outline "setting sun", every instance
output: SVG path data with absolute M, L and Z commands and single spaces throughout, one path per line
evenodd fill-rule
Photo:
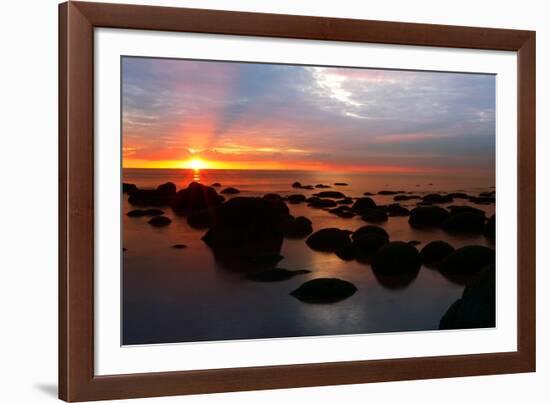
M 206 169 L 207 167 L 207 163 L 203 160 L 199 158 L 193 158 L 185 163 L 185 167 L 186 166 L 191 169 L 195 170 Z

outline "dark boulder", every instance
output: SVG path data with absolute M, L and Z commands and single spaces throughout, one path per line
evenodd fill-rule
M 430 267 L 437 266 L 441 261 L 454 252 L 455 248 L 446 242 L 440 240 L 436 240 L 431 242 L 424 246 L 420 252 L 419 256 L 421 261 L 426 265 Z
M 183 249 L 187 248 L 187 246 L 183 244 L 176 244 L 172 246 L 172 248 L 177 249 Z
M 294 195 L 289 195 L 287 198 L 288 202 L 292 204 L 296 204 L 301 203 L 306 201 L 306 196 L 302 194 L 292 194 Z
M 356 258 L 356 251 L 355 247 L 351 244 L 349 244 L 345 246 L 337 250 L 336 250 L 335 254 L 341 259 L 347 261 L 352 260 Z
M 187 221 L 189 225 L 193 228 L 198 229 L 205 229 L 210 227 L 214 221 L 215 217 L 216 209 L 206 209 L 204 210 L 200 210 L 189 213 L 187 217 Z
M 496 193 L 495 191 L 490 191 L 486 192 L 481 192 L 479 195 L 479 197 L 483 198 L 486 197 L 493 197 L 497 194 Z
M 414 228 L 425 228 L 436 227 L 440 225 L 447 219 L 449 215 L 448 211 L 440 207 L 434 206 L 421 206 L 423 207 L 418 207 L 411 210 L 409 218 L 409 224 Z
M 158 192 L 170 195 L 174 195 L 176 192 L 176 186 L 175 184 L 171 182 L 167 182 L 158 186 L 157 189 Z
M 335 228 L 325 228 L 313 233 L 306 241 L 307 245 L 312 249 L 319 251 L 330 252 L 335 252 L 347 246 L 351 243 L 349 236 L 349 231 L 342 230 Z
M 241 192 L 237 189 L 232 187 L 229 187 L 224 189 L 219 193 L 224 194 L 237 194 Z
M 317 197 L 312 197 L 308 199 L 308 204 L 310 207 L 317 208 L 322 208 L 335 207 L 337 204 L 334 200 L 330 199 L 325 199 Z
M 221 187 L 221 183 L 215 182 L 217 183 L 214 183 L 210 186 L 215 187 Z
M 407 242 L 409 245 L 416 246 L 421 244 L 423 242 L 416 240 L 412 240 Z
M 410 211 L 406 208 L 398 204 L 391 204 L 385 207 L 387 208 L 385 209 L 389 216 L 395 217 L 398 216 L 408 216 L 410 215 Z
M 421 263 L 417 249 L 405 242 L 397 241 L 393 241 L 382 246 L 375 254 L 372 266 L 373 270 L 378 273 L 384 275 L 396 275 L 408 273 L 417 273 L 420 268 Z
M 485 218 L 485 211 L 482 210 L 471 206 L 461 205 L 459 206 L 449 206 L 448 209 L 449 209 L 451 214 L 465 213 L 465 212 L 478 214 Z
M 357 238 L 367 234 L 376 234 L 385 237 L 388 241 L 389 239 L 389 234 L 382 228 L 378 226 L 372 225 L 368 225 L 361 227 L 355 231 L 352 235 L 352 239 L 354 240 Z
M 289 279 L 297 275 L 310 273 L 312 271 L 306 270 L 289 270 L 281 268 L 273 268 L 275 269 L 270 269 L 252 272 L 246 274 L 245 278 L 251 281 L 260 282 L 273 282 L 284 281 Z
M 338 200 L 337 203 L 337 204 L 346 205 L 354 204 L 354 203 L 353 199 L 346 197 L 346 198 Z
M 361 197 L 356 200 L 352 207 L 353 211 L 360 213 L 366 210 L 376 208 L 376 204 L 372 198 L 368 197 Z
M 492 215 L 487 222 L 484 228 L 484 234 L 487 238 L 493 242 L 495 241 L 496 233 L 496 220 L 495 215 Z
M 460 192 L 456 192 L 454 193 L 449 193 L 449 196 L 453 198 L 454 199 L 467 199 L 470 197 L 465 193 Z
M 143 215 L 146 216 L 154 216 L 163 215 L 164 213 L 164 211 L 160 209 L 152 208 L 148 209 L 143 210 Z
M 136 185 L 135 184 L 127 183 L 122 183 L 122 189 L 123 193 L 131 194 L 132 193 L 138 189 Z
M 448 203 L 453 202 L 453 198 L 449 195 L 432 194 L 428 194 L 421 199 L 424 200 L 422 201 L 431 203 L 436 204 Z
M 137 189 L 131 193 L 128 199 L 128 202 L 133 205 L 144 206 L 167 206 L 171 204 L 174 197 L 174 194 L 163 191 L 160 191 L 156 189 Z
M 341 182 L 337 182 L 333 184 L 336 186 L 348 186 L 348 183 Z
M 294 188 L 301 188 L 302 186 L 300 182 L 294 182 L 291 186 Z
M 417 249 L 405 242 L 391 242 L 384 245 L 376 252 L 372 261 L 372 267 L 374 275 L 381 286 L 390 289 L 401 289 L 410 285 L 416 278 L 420 269 L 421 265 Z
M 323 184 L 319 184 L 315 185 L 315 188 L 330 188 L 331 186 Z
M 218 195 L 214 188 L 203 185 L 196 182 L 191 182 L 188 187 L 177 192 L 173 199 L 171 206 L 173 210 L 179 213 L 186 214 L 197 211 L 216 207 L 222 204 L 223 200 L 222 196 Z
M 377 223 L 378 222 L 384 222 L 388 220 L 388 214 L 384 211 L 380 209 L 372 209 L 370 210 L 366 210 L 361 213 L 362 214 L 362 218 L 364 221 Z
M 268 193 L 263 196 L 264 199 L 271 200 L 281 200 L 282 198 L 279 194 L 273 193 Z
M 338 217 L 342 218 L 347 219 L 355 217 L 355 213 L 354 213 L 351 211 L 343 211 L 339 213 L 338 212 Z
M 227 267 L 238 269 L 247 269 L 264 265 L 268 266 L 276 263 L 281 257 L 280 252 L 283 240 L 282 223 L 288 216 L 288 209 L 284 202 L 276 200 L 268 200 L 257 197 L 235 197 L 224 203 L 216 209 L 213 221 L 209 229 L 202 239 L 212 250 L 216 258 Z
M 336 191 L 321 191 L 323 192 L 315 193 L 313 195 L 321 198 L 329 198 L 342 199 L 346 197 L 343 193 Z
M 364 192 L 363 195 L 366 196 L 374 196 L 375 194 L 371 192 Z
M 286 217 L 288 218 L 283 219 L 282 224 L 282 229 L 284 237 L 291 238 L 302 238 L 312 233 L 313 232 L 312 223 L 308 218 L 301 216 L 295 218 L 291 216 Z
M 453 213 L 442 223 L 442 227 L 445 231 L 450 232 L 475 233 L 480 233 L 484 228 L 485 224 L 485 220 L 484 216 L 478 213 L 466 212 L 459 213 Z
M 496 284 L 495 265 L 490 265 L 482 270 L 465 288 L 461 298 L 453 303 L 442 318 L 439 327 L 441 329 L 458 329 L 481 328 L 492 328 L 496 326 Z
M 303 284 L 295 290 L 290 293 L 294 297 L 303 302 L 310 303 L 332 303 L 340 301 L 353 295 L 358 289 L 352 284 L 344 280 L 333 278 L 320 278 L 318 279 L 311 280 Z
M 353 212 L 350 207 L 341 205 L 339 206 L 329 210 L 330 213 L 338 216 L 342 218 L 351 218 L 355 216 Z
M 169 225 L 171 223 L 171 219 L 165 216 L 155 216 L 148 221 L 149 224 L 156 227 L 161 227 Z
M 368 259 L 372 257 L 380 248 L 389 242 L 388 237 L 382 234 L 372 232 L 374 233 L 367 233 L 353 238 L 353 245 L 355 249 L 357 255 L 359 259 Z
M 472 203 L 484 205 L 490 204 L 494 204 L 496 201 L 495 197 L 491 197 L 487 196 L 489 197 L 469 197 L 469 199 Z
M 457 249 L 442 261 L 438 268 L 442 274 L 462 276 L 467 276 L 475 273 L 479 271 L 483 268 L 495 262 L 495 251 L 487 247 L 479 245 L 472 245 Z

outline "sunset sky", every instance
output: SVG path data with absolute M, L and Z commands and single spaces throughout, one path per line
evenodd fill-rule
M 495 156 L 495 76 L 489 75 L 423 72 L 200 61 L 124 57 L 122 62 L 123 98 L 123 166 L 129 168 L 292 169 L 401 173 L 448 173 L 485 174 L 494 172 Z

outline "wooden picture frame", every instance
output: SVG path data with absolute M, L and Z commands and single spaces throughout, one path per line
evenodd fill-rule
M 343 19 L 175 8 L 77 2 L 70 2 L 59 5 L 59 398 L 68 401 L 98 400 L 329 385 L 526 372 L 535 370 L 535 32 L 527 31 Z M 518 302 L 517 323 L 518 348 L 516 352 L 292 365 L 103 376 L 94 376 L 94 223 L 94 78 L 94 29 L 99 27 L 305 39 L 513 51 L 517 52 L 518 62 L 518 167 L 518 265 L 517 270 Z

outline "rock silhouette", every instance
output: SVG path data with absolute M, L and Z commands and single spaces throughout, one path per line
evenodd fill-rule
M 389 235 L 386 230 L 378 226 L 374 225 L 365 225 L 356 230 L 352 235 L 352 239 L 354 240 L 357 238 L 367 234 L 377 234 L 382 236 L 389 240 Z
M 191 182 L 188 187 L 177 192 L 173 198 L 171 204 L 172 209 L 177 212 L 183 214 L 187 214 L 216 207 L 222 204 L 223 200 L 223 196 L 218 195 L 214 188 L 203 185 L 196 182 Z
M 414 228 L 425 228 L 436 227 L 440 225 L 447 219 L 449 215 L 448 211 L 440 207 L 434 206 L 424 206 L 420 207 L 417 207 L 411 210 L 409 218 L 409 224 Z
M 315 196 L 322 198 L 329 198 L 342 199 L 346 197 L 343 193 L 336 191 L 323 191 L 321 192 L 312 194 Z
M 417 249 L 413 246 L 405 242 L 395 241 L 386 244 L 379 248 L 375 254 L 372 263 L 373 273 L 380 284 L 384 287 L 390 289 L 398 289 L 406 287 L 414 281 L 418 274 L 421 264 Z
M 439 326 L 440 329 L 493 328 L 496 324 L 496 295 L 495 272 L 495 265 L 490 265 L 482 270 L 470 284 L 466 286 L 461 298 L 453 303 L 441 319 Z
M 287 199 L 291 204 L 296 204 L 301 203 L 306 201 L 306 196 L 302 194 L 292 194 L 294 195 L 289 195 Z
M 275 200 L 268 200 L 257 197 L 236 197 L 227 201 L 217 208 L 210 228 L 202 239 L 212 250 L 216 258 L 227 267 L 238 269 L 247 269 L 261 265 L 268 266 L 276 263 L 280 258 L 280 253 L 283 240 L 282 221 L 289 217 L 288 208 L 283 201 Z
M 373 233 L 365 233 L 361 235 L 353 237 L 353 245 L 355 249 L 357 255 L 359 259 L 368 259 L 372 257 L 380 248 L 389 242 L 387 237 L 379 233 L 371 232 Z
M 310 207 L 317 208 L 322 208 L 335 207 L 337 204 L 334 200 L 330 199 L 326 199 L 320 198 L 315 196 L 308 199 L 308 204 Z
M 496 220 L 495 215 L 492 215 L 488 221 L 487 222 L 484 228 L 484 234 L 487 238 L 493 242 L 495 241 L 496 231 Z
M 281 226 L 284 237 L 291 238 L 302 238 L 312 233 L 313 232 L 312 223 L 308 218 L 301 216 L 295 218 L 291 216 L 286 217 L 288 218 L 283 219 Z
M 439 266 L 440 273 L 451 275 L 470 275 L 475 273 L 487 266 L 494 263 L 495 259 L 495 251 L 487 247 L 479 245 L 470 245 L 457 249 L 443 260 Z
M 384 275 L 396 275 L 408 273 L 417 273 L 420 268 L 421 263 L 417 249 L 405 242 L 398 241 L 394 241 L 386 244 L 377 251 L 373 261 L 372 267 L 375 272 Z
M 204 229 L 208 228 L 212 225 L 216 213 L 216 209 L 206 209 L 202 210 L 196 211 L 190 213 L 187 217 L 187 221 L 190 226 L 196 229 Z
M 241 192 L 237 189 L 232 187 L 229 187 L 224 189 L 219 193 L 224 194 L 237 194 Z
M 175 184 L 171 182 L 167 182 L 167 183 L 162 184 L 157 187 L 157 192 L 173 195 L 176 193 L 176 186 Z
M 352 207 L 352 210 L 356 212 L 361 213 L 364 211 L 376 208 L 376 204 L 372 198 L 368 197 L 361 197 L 356 200 Z
M 440 204 L 453 202 L 453 198 L 449 195 L 432 194 L 428 194 L 422 198 L 423 201 L 435 204 Z
M 320 278 L 318 279 L 311 280 L 303 284 L 295 290 L 290 293 L 293 296 L 303 302 L 312 303 L 332 303 L 340 301 L 353 295 L 358 290 L 353 284 L 343 280 L 334 278 Z
M 171 219 L 165 216 L 155 216 L 148 221 L 149 224 L 156 227 L 163 227 L 168 225 L 171 223 Z
M 386 212 L 381 209 L 373 209 L 369 210 L 364 210 L 362 213 L 362 218 L 364 221 L 377 223 L 378 222 L 384 222 L 388 220 L 388 215 Z
M 475 233 L 479 233 L 483 231 L 485 224 L 485 216 L 478 213 L 470 212 L 460 212 L 458 213 L 452 213 L 441 225 L 444 230 L 448 232 Z
M 394 204 L 387 205 L 385 209 L 389 216 L 393 217 L 398 216 L 408 216 L 410 215 L 410 211 L 406 208 L 400 205 L 401 204 L 394 203 Z
M 342 230 L 335 228 L 325 228 L 314 233 L 306 240 L 306 244 L 312 249 L 319 251 L 330 252 L 335 252 L 351 244 L 349 236 L 349 231 Z
M 446 242 L 439 240 L 430 242 L 424 246 L 420 252 L 419 256 L 421 261 L 426 265 L 430 267 L 434 267 L 438 265 L 441 261 L 454 252 L 455 248 Z
M 127 183 L 122 183 L 122 189 L 123 193 L 131 194 L 133 192 L 138 189 L 136 185 L 135 184 Z

